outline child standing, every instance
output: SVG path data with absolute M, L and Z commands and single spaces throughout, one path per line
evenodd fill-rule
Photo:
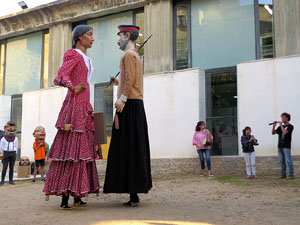
M 197 152 L 199 155 L 201 166 L 202 173 L 201 176 L 205 176 L 205 168 L 204 155 L 205 153 L 206 162 L 208 171 L 207 175 L 210 177 L 213 177 L 212 173 L 211 175 L 211 170 L 210 153 L 211 145 L 213 137 L 210 132 L 210 131 L 206 129 L 205 123 L 203 121 L 199 121 L 195 129 L 195 133 L 193 139 L 193 145 L 195 145 L 197 150 Z
M 35 141 L 33 145 L 33 147 L 35 155 L 35 159 L 34 176 L 32 183 L 35 183 L 36 179 L 36 176 L 38 168 L 40 167 L 41 179 L 42 182 L 45 182 L 44 175 L 44 170 L 46 154 L 47 145 L 45 141 L 46 131 L 45 133 L 45 128 L 41 126 L 38 126 L 34 131 L 33 136 L 35 137 Z
M 243 150 L 244 157 L 246 165 L 247 179 L 252 179 L 250 178 L 257 179 L 256 172 L 255 154 L 254 145 L 258 145 L 257 141 L 253 135 L 251 135 L 251 128 L 247 126 L 248 127 L 245 127 L 243 131 L 243 135 L 241 138 L 241 142 Z M 251 168 L 252 170 L 252 178 L 251 175 Z

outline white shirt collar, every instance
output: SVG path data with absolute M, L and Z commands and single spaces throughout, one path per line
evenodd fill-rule
M 73 49 L 75 50 L 80 54 L 82 55 L 85 63 L 88 70 L 88 81 L 89 83 L 91 79 L 94 71 L 94 69 L 90 58 L 86 55 L 79 49 Z

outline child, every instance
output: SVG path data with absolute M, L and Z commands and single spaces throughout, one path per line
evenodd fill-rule
M 254 145 L 258 145 L 257 141 L 253 135 L 251 135 L 251 128 L 249 127 L 245 127 L 243 131 L 243 135 L 241 138 L 241 142 L 243 150 L 244 157 L 246 165 L 247 179 L 252 179 L 250 178 L 257 179 L 256 172 L 255 156 Z M 251 175 L 251 168 L 252 170 L 252 178 Z
M 41 178 L 41 182 L 45 182 L 44 175 L 44 170 L 46 154 L 47 145 L 45 141 L 46 131 L 45 133 L 45 128 L 41 126 L 39 126 L 35 128 L 33 135 L 35 138 L 35 143 L 34 141 L 33 147 L 35 155 L 35 159 L 34 176 L 32 183 L 35 183 L 36 180 L 36 176 L 38 168 L 40 167 Z
M 206 129 L 205 124 L 203 121 L 199 121 L 196 126 L 195 131 L 195 133 L 193 139 L 193 145 L 195 145 L 196 146 L 197 152 L 199 155 L 201 166 L 202 173 L 201 176 L 205 176 L 205 172 L 204 153 L 205 155 L 208 172 L 208 176 L 210 177 L 214 177 L 213 176 L 211 173 L 210 151 L 210 150 L 213 137 L 209 131 L 209 130 Z

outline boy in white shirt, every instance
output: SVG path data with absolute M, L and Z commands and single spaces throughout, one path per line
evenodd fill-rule
M 9 184 L 13 185 L 15 184 L 13 180 L 14 166 L 18 149 L 18 139 L 16 136 L 17 129 L 16 124 L 14 121 L 8 121 L 4 128 L 5 132 L 5 133 L 4 137 L 0 140 L 0 152 L 4 154 L 3 155 L 2 164 L 3 164 L 2 175 L 1 179 L 0 186 L 4 185 L 4 182 L 8 166 L 9 164 Z

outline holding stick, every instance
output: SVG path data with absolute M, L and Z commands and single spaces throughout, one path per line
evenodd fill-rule
M 140 50 L 141 48 L 142 50 L 142 48 L 148 41 L 152 36 L 151 34 L 142 44 L 138 49 L 138 53 Z M 111 80 L 109 84 L 106 86 L 109 87 L 112 83 L 114 81 Z M 118 77 L 119 73 L 120 75 L 120 70 L 115 76 L 116 77 Z

